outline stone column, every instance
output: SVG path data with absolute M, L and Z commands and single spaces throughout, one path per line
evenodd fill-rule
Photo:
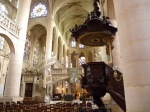
M 77 52 L 76 59 L 76 67 L 79 67 L 79 54 Z
M 46 44 L 46 54 L 45 52 L 46 56 L 45 54 L 46 61 L 50 59 L 51 58 L 52 50 L 52 45 L 53 33 L 53 29 L 54 25 L 53 16 L 51 15 L 50 14 L 48 18 L 47 22 L 48 20 L 47 27 L 47 31 Z
M 115 40 L 113 42 L 114 47 L 112 51 L 113 63 L 114 66 L 117 66 L 117 70 L 122 71 L 121 57 L 120 50 L 120 45 L 119 40 L 118 33 L 116 33 L 115 38 Z M 114 27 L 118 27 L 117 26 L 116 20 L 114 20 L 110 19 L 110 21 Z
M 59 61 L 62 61 L 63 53 L 63 44 L 60 38 L 60 42 L 59 51 Z
M 56 34 L 54 41 L 54 54 L 56 57 L 57 59 L 58 51 L 58 36 Z
M 66 57 L 67 53 L 66 55 L 66 48 L 64 44 L 64 65 L 66 68 Z
M 51 84 L 49 85 L 50 89 L 49 93 L 50 101 L 54 100 L 53 99 L 53 86 L 55 85 Z
M 66 82 L 67 81 L 63 80 L 63 93 L 66 93 Z
M 71 94 L 71 87 L 70 78 L 68 81 L 68 92 L 66 93 Z
M 68 57 L 68 68 L 72 67 L 71 66 L 71 57 L 70 52 L 69 50 Z
M 16 43 L 15 46 L 15 52 L 11 52 L 7 75 L 5 87 L 4 96 L 11 97 L 19 97 L 20 87 L 21 74 L 22 68 L 23 58 L 24 50 L 24 46 L 26 38 L 27 25 L 28 23 L 30 8 L 31 0 L 20 0 L 19 3 L 19 9 L 17 13 L 17 19 L 16 21 L 19 26 L 21 29 L 20 33 L 20 37 Z
M 149 49 L 150 43 L 150 30 L 149 32 L 150 26 L 150 14 L 149 16 L 148 12 L 150 9 L 150 1 L 148 0 L 126 0 L 122 1 L 114 0 L 115 11 L 117 22 L 119 39 L 120 43 L 121 55 L 123 70 L 124 84 L 125 88 L 125 92 L 126 106 L 127 112 L 150 112 L 150 105 L 149 107 L 150 99 L 149 97 L 150 93 L 150 75 L 149 71 L 150 63 L 150 47 Z

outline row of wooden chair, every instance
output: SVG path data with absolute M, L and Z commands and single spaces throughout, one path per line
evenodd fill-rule
M 36 103 L 38 102 L 35 103 L 34 100 L 31 104 L 31 101 L 28 105 L 26 102 L 20 102 L 18 101 L 17 103 L 13 102 L 6 102 L 6 104 L 5 104 L 1 102 L 0 103 L 0 112 L 78 112 L 78 111 L 83 109 L 85 110 L 86 108 L 86 112 L 92 112 L 92 106 L 89 104 L 85 105 L 81 103 L 82 104 L 75 103 L 71 104 L 73 103 L 62 103 L 62 102 L 54 104 Z

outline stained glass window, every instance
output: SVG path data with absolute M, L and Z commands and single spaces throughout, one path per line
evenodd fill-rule
M 31 45 L 31 35 L 30 30 L 27 35 L 25 46 L 24 51 L 24 61 L 29 62 L 30 51 Z
M 33 66 L 38 67 L 38 63 L 39 51 L 39 41 L 36 41 L 34 47 L 34 51 L 33 62 Z
M 31 13 L 31 18 L 42 17 L 43 16 L 47 16 L 47 9 L 45 5 L 41 3 L 40 3 L 34 7 Z
M 0 50 L 2 50 L 4 46 L 4 38 L 0 36 Z
M 8 15 L 8 12 L 5 6 L 5 4 L 4 6 L 1 2 L 0 5 L 0 12 L 6 15 Z

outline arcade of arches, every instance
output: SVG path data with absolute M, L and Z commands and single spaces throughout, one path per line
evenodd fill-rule
M 149 97 L 150 91 L 150 77 L 149 73 L 150 59 L 150 30 L 150 16 L 148 12 L 150 11 L 150 1 L 146 0 L 126 0 L 122 1 L 112 0 L 100 0 L 100 9 L 102 16 L 109 16 L 112 25 L 118 28 L 118 31 L 113 42 L 113 49 L 108 49 L 107 46 L 95 47 L 86 46 L 75 41 L 75 40 L 71 35 L 70 29 L 74 27 L 76 23 L 79 25 L 83 23 L 89 13 L 93 10 L 92 6 L 93 0 L 1 0 L 0 3 L 0 100 L 10 98 L 15 101 L 23 99 L 25 97 L 33 97 L 38 96 L 49 101 L 53 100 L 54 94 L 74 94 L 77 92 L 80 96 L 83 91 L 80 86 L 80 76 L 84 74 L 82 64 L 89 62 L 97 62 L 102 61 L 111 66 L 117 67 L 117 69 L 123 73 L 125 92 L 126 108 L 127 112 L 150 112 L 150 107 L 149 105 L 150 101 Z M 112 112 L 122 112 L 119 106 L 118 106 L 108 93 L 103 99 L 104 103 L 108 104 L 112 107 Z

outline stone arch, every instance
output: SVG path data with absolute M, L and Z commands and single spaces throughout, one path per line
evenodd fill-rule
M 79 57 L 79 58 L 83 56 L 85 57 L 84 53 L 82 52 L 80 52 Z
M 11 38 L 8 38 L 10 37 L 5 34 L 1 33 L 0 32 L 0 36 L 2 36 L 6 41 L 9 46 L 10 50 L 10 53 L 14 53 L 15 55 L 15 46 Z
M 47 32 L 46 27 L 41 24 L 35 24 L 35 25 L 31 27 L 28 31 L 30 31 L 32 33 L 33 31 L 36 37 L 35 41 L 37 41 L 39 38 L 40 37 L 43 35 L 45 35 L 46 37 Z M 38 35 L 37 36 L 37 34 L 38 34 Z
M 33 26 L 27 31 L 29 32 L 30 30 L 31 38 L 30 36 L 31 40 L 31 47 L 30 52 L 32 52 L 30 56 L 29 56 L 31 61 L 32 60 L 34 59 L 34 54 L 33 53 L 35 49 L 34 50 L 35 44 L 38 40 L 39 42 L 39 56 L 38 57 L 39 63 L 41 63 L 45 61 L 45 55 L 46 41 L 47 32 L 46 28 L 42 25 L 41 24 L 37 24 Z
M 46 28 L 46 25 L 45 26 L 44 22 L 40 21 L 34 21 L 36 22 L 31 22 L 28 26 L 28 30 L 26 31 L 30 31 L 29 30 L 33 28 L 31 27 L 34 27 L 36 25 L 40 25 Z M 46 29 L 46 30 L 47 30 L 48 29 Z

